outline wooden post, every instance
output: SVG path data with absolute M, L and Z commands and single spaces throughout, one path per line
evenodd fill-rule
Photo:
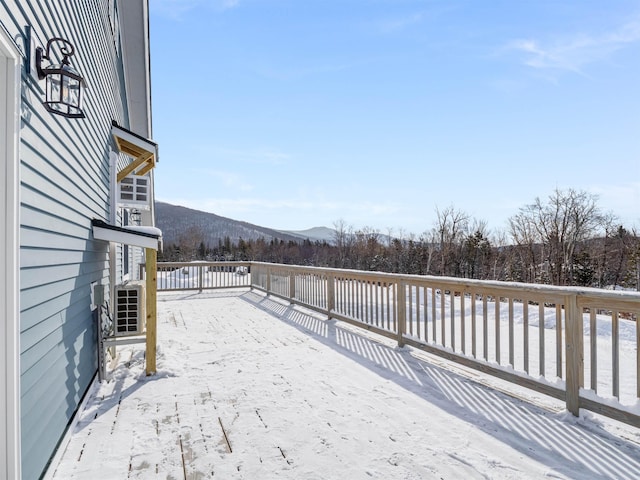
M 289 295 L 290 303 L 293 303 L 293 301 L 296 297 L 296 278 L 295 273 L 292 269 L 289 273 Z M 302 294 L 304 290 L 304 285 L 302 285 L 301 292 Z
M 271 289 L 271 269 L 272 268 L 268 267 L 266 269 L 266 291 L 267 295 L 270 293 Z
M 146 336 L 146 375 L 148 376 L 156 373 L 156 360 L 157 322 L 157 250 L 146 247 Z
M 566 357 L 566 408 L 575 416 L 579 416 L 580 400 L 579 395 L 579 391 L 583 384 L 584 367 L 583 352 L 583 332 L 582 311 L 578 306 L 577 295 L 568 295 L 565 299 Z
M 331 318 L 331 312 L 335 310 L 335 304 L 336 306 L 335 298 L 336 294 L 335 289 L 335 276 L 332 274 L 327 274 L 326 279 L 327 283 L 326 294 L 327 318 Z
M 397 284 L 396 300 L 397 322 L 397 339 L 399 348 L 404 346 L 404 338 L 403 338 L 406 328 L 407 313 L 406 310 L 406 283 L 403 281 L 399 281 Z
M 636 393 L 637 398 L 640 398 L 640 316 L 636 313 L 636 322 L 635 320 L 636 326 L 636 385 L 637 395 Z M 640 290 L 640 283 L 638 283 L 638 287 Z M 640 260 L 639 265 L 640 267 Z
M 619 400 L 620 369 L 619 367 L 620 363 L 619 346 L 619 314 L 617 310 L 612 310 L 612 325 L 611 329 L 612 345 L 612 395 Z

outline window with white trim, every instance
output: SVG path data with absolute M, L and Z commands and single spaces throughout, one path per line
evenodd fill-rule
M 140 175 L 129 174 L 118 183 L 118 201 L 119 205 L 126 208 L 149 209 L 150 207 L 150 179 L 149 175 L 138 176 Z

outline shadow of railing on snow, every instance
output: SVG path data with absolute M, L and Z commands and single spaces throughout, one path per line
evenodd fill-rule
M 572 478 L 636 478 L 640 467 L 640 445 L 614 437 L 599 428 L 595 422 L 586 425 L 567 412 L 554 413 L 476 382 L 471 379 L 415 357 L 409 348 L 399 348 L 387 339 L 374 340 L 364 331 L 360 333 L 353 330 L 357 327 L 343 326 L 334 320 L 327 320 L 302 308 L 282 303 L 254 292 L 246 292 L 239 297 L 308 334 L 311 333 L 315 339 L 343 354 L 385 378 L 398 384 L 445 411 L 473 424 L 486 433 L 503 439 L 510 438 L 509 446 L 540 462 L 548 462 L 548 458 L 559 458 L 558 463 L 547 466 Z

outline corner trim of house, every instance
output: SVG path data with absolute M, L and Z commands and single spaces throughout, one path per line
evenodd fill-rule
M 19 135 L 20 91 L 21 87 L 20 76 L 22 56 L 5 28 L 0 28 L 0 190 L 3 194 L 0 198 L 0 263 L 3 267 L 0 271 L 0 453 L 0 477 L 21 479 L 20 392 L 19 293 Z

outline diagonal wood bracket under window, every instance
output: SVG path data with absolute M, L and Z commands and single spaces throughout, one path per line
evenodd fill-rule
M 117 173 L 117 182 L 121 182 L 126 177 L 131 174 L 140 176 L 144 175 L 154 168 L 158 159 L 158 146 L 156 143 L 120 126 L 114 121 L 112 124 L 112 135 L 119 151 L 133 158 L 134 160 Z

